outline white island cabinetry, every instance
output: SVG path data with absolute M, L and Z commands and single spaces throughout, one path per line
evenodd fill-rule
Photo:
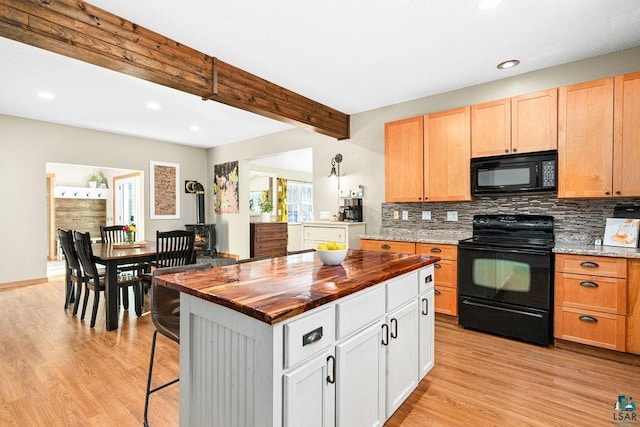
M 428 265 L 369 287 L 278 323 L 269 324 L 239 312 L 185 293 L 181 296 L 180 421 L 181 426 L 203 425 L 214 426 L 381 426 L 403 402 L 433 365 L 433 265 Z

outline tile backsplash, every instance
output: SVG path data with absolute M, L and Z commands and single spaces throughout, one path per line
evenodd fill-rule
M 497 197 L 479 197 L 470 202 L 397 203 L 382 203 L 381 231 L 388 229 L 404 229 L 408 230 L 435 229 L 458 230 L 471 232 L 473 216 L 477 214 L 524 214 L 549 215 L 554 217 L 554 230 L 556 241 L 567 243 L 593 243 L 593 238 L 602 238 L 605 228 L 606 218 L 612 217 L 614 208 L 617 204 L 634 205 L 640 204 L 639 198 L 594 199 L 561 199 L 543 194 L 536 195 L 508 195 Z M 457 212 L 458 221 L 447 221 L 447 212 Z M 431 211 L 431 220 L 422 220 L 422 211 Z M 408 211 L 408 220 L 403 220 L 403 211 Z M 397 210 L 399 219 L 394 219 L 394 214 Z

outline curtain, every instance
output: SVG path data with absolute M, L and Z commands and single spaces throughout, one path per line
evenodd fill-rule
M 288 222 L 287 203 L 287 179 L 281 178 L 277 178 L 277 221 L 284 222 Z

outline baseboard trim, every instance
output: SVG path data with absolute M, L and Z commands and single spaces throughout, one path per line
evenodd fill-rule
M 227 253 L 217 251 L 217 256 L 222 257 L 230 258 L 235 260 L 236 262 L 239 258 L 239 255 Z
M 8 289 L 12 288 L 28 286 L 38 284 L 47 283 L 49 278 L 45 277 L 44 278 L 40 278 L 21 281 L 9 282 L 0 283 L 0 290 Z

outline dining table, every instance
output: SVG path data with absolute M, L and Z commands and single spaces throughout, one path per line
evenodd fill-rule
M 156 242 L 150 241 L 136 242 L 132 245 L 107 243 L 96 243 L 92 244 L 93 255 L 95 263 L 105 266 L 105 289 L 106 311 L 106 329 L 109 331 L 118 329 L 119 320 L 118 311 L 118 267 L 124 265 L 134 263 L 147 263 L 153 261 L 157 255 Z

